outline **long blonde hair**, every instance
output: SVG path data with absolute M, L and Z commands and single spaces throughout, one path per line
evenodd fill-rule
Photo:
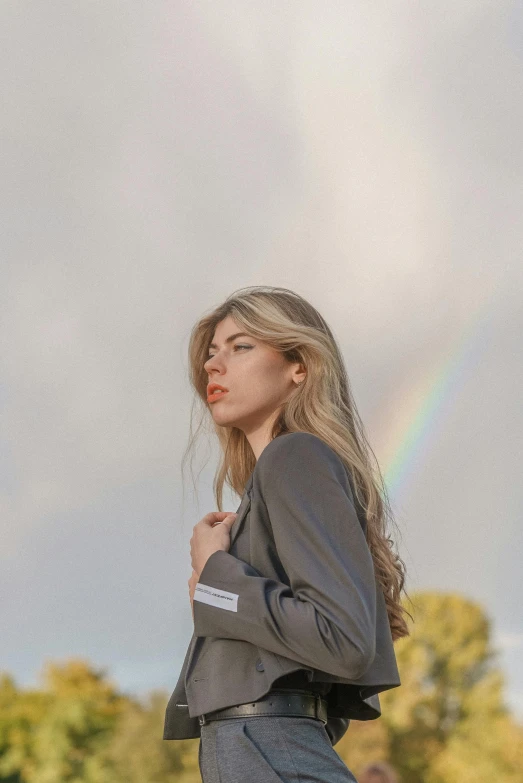
M 256 458 L 243 431 L 237 428 L 216 425 L 212 419 L 207 401 L 208 375 L 204 367 L 217 323 L 230 315 L 245 332 L 280 351 L 290 363 L 303 362 L 307 372 L 305 380 L 284 404 L 273 428 L 272 439 L 284 432 L 305 431 L 318 436 L 336 452 L 345 465 L 353 488 L 359 517 L 363 516 L 366 539 L 373 559 L 377 580 L 384 593 L 393 642 L 410 634 L 403 614 L 411 616 L 401 604 L 401 592 L 404 588 L 406 571 L 404 562 L 392 548 L 393 541 L 386 533 L 386 520 L 394 521 L 378 462 L 369 444 L 353 398 L 342 356 L 330 328 L 315 308 L 298 294 L 285 288 L 265 286 L 252 286 L 234 292 L 220 305 L 199 320 L 192 329 L 189 342 L 189 368 L 190 380 L 202 405 L 202 415 L 197 429 L 190 439 L 184 458 L 192 446 L 201 426 L 211 420 L 222 451 L 222 460 L 216 472 L 213 487 L 218 507 L 222 511 L 222 494 L 225 481 L 239 495 L 243 494 L 245 485 L 256 464 Z

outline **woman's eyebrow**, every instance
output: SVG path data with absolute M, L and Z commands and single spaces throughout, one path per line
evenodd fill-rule
M 246 333 L 242 332 L 238 332 L 226 338 L 225 343 L 229 343 L 231 342 L 238 337 L 243 336 L 249 337 L 250 336 Z M 217 348 L 218 346 L 214 343 L 210 343 L 208 348 Z

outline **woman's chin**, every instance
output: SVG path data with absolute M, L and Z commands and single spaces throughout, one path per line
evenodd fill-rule
M 212 413 L 213 419 L 215 423 L 220 426 L 234 427 L 237 426 L 235 417 L 230 415 L 225 412 L 217 411 L 213 410 Z

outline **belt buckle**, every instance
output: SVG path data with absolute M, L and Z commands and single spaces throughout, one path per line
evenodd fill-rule
M 198 716 L 199 724 L 201 726 L 206 724 L 207 722 L 205 715 L 206 714 L 203 714 Z

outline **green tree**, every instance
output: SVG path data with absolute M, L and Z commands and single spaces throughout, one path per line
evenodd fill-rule
M 33 755 L 33 741 L 35 728 L 41 723 L 49 707 L 51 700 L 50 694 L 43 693 L 36 690 L 23 691 L 18 689 L 13 678 L 7 672 L 2 672 L 0 679 L 0 782 L 5 783 L 21 783 L 28 780 L 35 769 L 35 761 Z
M 503 701 L 504 677 L 497 665 L 497 652 L 491 645 L 491 624 L 479 604 L 459 594 L 424 591 L 413 595 L 414 610 L 408 607 L 414 617 L 410 636 L 399 640 L 395 645 L 402 686 L 381 694 L 382 718 L 387 726 L 389 738 L 389 760 L 401 775 L 402 783 L 469 783 L 490 783 L 494 779 L 499 783 L 521 783 L 523 779 L 523 759 L 522 754 L 523 728 L 515 723 Z
M 114 777 L 111 783 L 200 783 L 201 779 L 198 766 L 198 740 L 166 741 L 162 739 L 164 716 L 168 698 L 166 693 L 154 691 L 148 695 L 147 703 L 143 706 L 135 702 L 129 702 L 105 755 L 114 770 Z
M 110 739 L 126 701 L 113 684 L 106 681 L 104 672 L 95 670 L 82 660 L 74 659 L 62 665 L 49 662 L 44 669 L 44 689 L 40 691 L 34 689 L 19 691 L 10 676 L 4 675 L 0 684 L 0 700 L 2 708 L 2 719 L 0 725 L 0 773 L 4 780 L 30 783 L 105 783 L 105 769 L 99 763 L 100 751 Z
M 6 672 L 0 678 L 0 783 L 200 783 L 198 763 L 198 740 L 168 742 L 162 739 L 164 716 L 169 694 L 157 691 L 150 693 L 145 704 L 121 693 L 106 677 L 105 671 L 94 669 L 83 659 L 72 659 L 63 664 L 47 663 L 43 677 L 43 689 L 20 689 Z
M 127 701 L 114 684 L 106 679 L 106 671 L 95 669 L 82 659 L 72 659 L 61 665 L 50 661 L 45 665 L 43 679 L 45 692 L 48 696 L 48 705 L 42 718 L 33 728 L 32 756 L 33 766 L 30 773 L 23 778 L 28 783 L 104 783 L 110 776 L 110 767 L 104 763 L 101 752 L 109 742 Z

